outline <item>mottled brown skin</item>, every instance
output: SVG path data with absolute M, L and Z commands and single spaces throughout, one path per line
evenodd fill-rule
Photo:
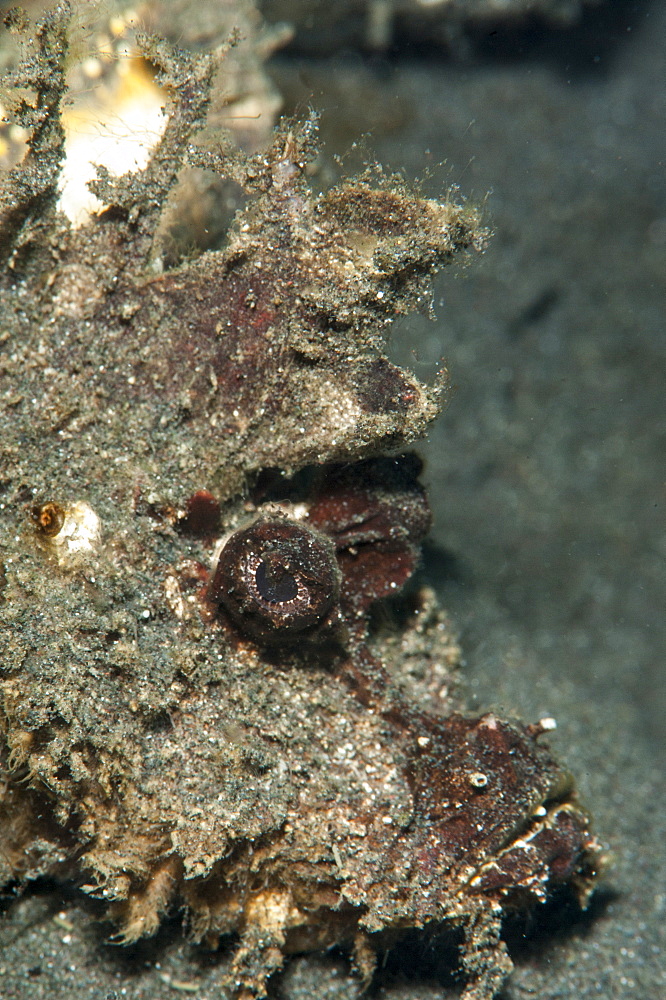
M 362 462 L 352 467 L 334 467 L 323 477 L 308 511 L 308 522 L 333 535 L 343 576 L 342 601 L 346 616 L 363 616 L 373 602 L 382 597 L 389 597 L 400 589 L 414 572 L 420 557 L 420 545 L 430 526 L 431 515 L 424 491 L 416 479 L 422 466 L 415 455 Z
M 118 181 L 102 175 L 95 186 L 108 208 L 75 233 L 55 212 L 62 141 L 58 107 L 64 93 L 65 4 L 34 33 L 39 48 L 15 80 L 39 94 L 18 115 L 34 132 L 31 155 L 0 186 L 3 330 L 0 342 L 0 486 L 0 878 L 71 877 L 105 902 L 125 942 L 153 933 L 167 910 L 182 906 L 195 939 L 240 935 L 228 984 L 236 997 L 261 997 L 285 953 L 348 944 L 364 977 L 371 976 L 373 941 L 437 922 L 464 929 L 465 1000 L 489 1000 L 511 966 L 499 935 L 503 911 L 543 899 L 551 884 L 568 883 L 585 901 L 601 854 L 569 780 L 539 740 L 544 727 L 462 715 L 454 699 L 454 640 L 431 599 L 415 589 L 396 616 L 377 628 L 372 612 L 411 580 L 430 517 L 414 457 L 386 457 L 420 435 L 438 410 L 436 394 L 383 357 L 382 334 L 393 316 L 422 302 L 432 273 L 458 252 L 484 242 L 474 211 L 422 199 L 393 180 L 364 177 L 316 198 L 303 180 L 314 126 L 282 128 L 268 152 L 250 159 L 230 149 L 203 149 L 190 143 L 206 109 L 214 63 L 144 42 L 172 94 L 169 125 L 146 170 Z M 248 199 L 224 245 L 169 271 L 157 236 L 161 210 L 187 157 L 241 183 Z M 269 604 L 289 603 L 299 573 L 319 591 L 320 619 L 307 620 L 297 642 L 276 642 L 281 619 L 258 625 L 252 601 L 222 595 L 223 583 L 264 531 L 273 539 L 279 523 L 290 537 L 311 540 L 322 560 L 313 568 L 297 546 L 251 563 L 253 585 Z M 409 673 L 399 643 L 412 650 L 422 688 Z M 426 705 L 416 691 L 433 691 Z

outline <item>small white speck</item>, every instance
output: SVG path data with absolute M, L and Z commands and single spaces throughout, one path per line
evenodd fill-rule
M 481 789 L 486 787 L 488 783 L 488 777 L 484 773 L 480 772 L 472 772 L 469 776 L 469 782 L 474 788 Z

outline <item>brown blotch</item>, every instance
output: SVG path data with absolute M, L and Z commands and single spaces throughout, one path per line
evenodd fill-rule
M 39 533 L 50 538 L 54 537 L 61 531 L 65 518 L 65 509 L 57 503 L 49 501 L 41 504 L 37 504 L 32 507 L 30 512 L 30 516 Z
M 309 522 L 332 537 L 343 576 L 342 589 L 342 607 L 351 612 L 365 612 L 375 600 L 397 594 L 416 569 L 420 554 L 420 543 L 430 527 L 430 511 L 423 489 L 416 480 L 422 465 L 414 454 L 396 458 L 368 460 L 351 467 L 338 466 L 333 468 L 323 480 L 309 511 Z
M 413 383 L 408 380 L 402 371 L 384 358 L 379 358 L 358 368 L 358 382 L 356 388 L 356 396 L 362 408 L 370 413 L 395 412 L 406 412 L 417 400 L 417 391 Z
M 198 490 L 186 501 L 186 512 L 179 522 L 179 527 L 184 533 L 205 540 L 211 539 L 219 532 L 220 522 L 220 505 L 216 498 L 207 490 Z

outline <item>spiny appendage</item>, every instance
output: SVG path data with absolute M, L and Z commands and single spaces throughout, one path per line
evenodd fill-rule
M 181 874 L 182 866 L 179 860 L 172 856 L 164 860 L 154 871 L 146 882 L 138 889 L 133 890 L 127 901 L 123 902 L 119 912 L 122 921 L 120 929 L 113 939 L 116 944 L 131 944 L 143 937 L 151 936 L 156 933 L 162 920 L 174 899 Z
M 11 117 L 18 124 L 31 131 L 27 153 L 22 162 L 11 169 L 0 183 L 0 264 L 4 264 L 21 246 L 37 236 L 35 228 L 43 228 L 55 211 L 58 194 L 58 180 L 64 155 L 65 135 L 60 112 L 61 102 L 66 91 L 65 64 L 68 47 L 67 30 L 71 15 L 70 4 L 62 3 L 37 24 L 32 54 L 17 69 L 2 80 L 3 91 L 10 95 L 27 90 L 34 91 L 34 98 L 21 97 L 13 102 Z
M 502 909 L 499 904 L 483 903 L 476 912 L 470 915 L 464 926 L 464 942 L 462 952 L 462 966 L 470 978 L 460 1000 L 492 1000 L 499 990 L 514 967 L 506 947 L 500 936 L 501 929 Z
M 232 966 L 225 983 L 234 1000 L 260 1000 L 266 996 L 268 979 L 281 968 L 284 958 L 282 947 L 284 943 L 284 936 L 276 929 L 266 929 L 256 924 L 249 924 L 242 934 L 234 956 Z

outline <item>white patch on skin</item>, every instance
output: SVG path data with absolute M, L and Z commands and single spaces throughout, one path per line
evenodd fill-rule
M 174 575 L 168 574 L 164 583 L 165 595 L 167 603 L 176 617 L 182 620 L 185 613 L 185 605 L 179 582 Z
M 77 501 L 66 507 L 63 524 L 59 532 L 48 540 L 53 550 L 60 566 L 64 568 L 71 568 L 81 563 L 94 554 L 98 548 L 101 537 L 100 519 L 90 505 L 83 501 Z
M 332 428 L 336 433 L 331 442 L 332 446 L 338 444 L 345 438 L 354 434 L 358 423 L 362 415 L 361 409 L 356 399 L 348 392 L 337 386 L 327 379 L 322 386 L 321 403 L 323 422 L 322 429 L 328 434 Z
M 89 95 L 65 110 L 66 154 L 60 179 L 60 197 L 58 206 L 76 227 L 84 225 L 92 213 L 99 212 L 104 206 L 86 185 L 97 176 L 96 164 L 104 165 L 114 177 L 145 168 L 149 160 L 151 151 L 159 141 L 169 120 L 163 113 L 164 95 L 154 82 L 141 59 L 124 58 L 117 61 L 114 72 L 103 86 L 91 87 L 92 95 L 97 90 L 101 96 L 95 100 Z

